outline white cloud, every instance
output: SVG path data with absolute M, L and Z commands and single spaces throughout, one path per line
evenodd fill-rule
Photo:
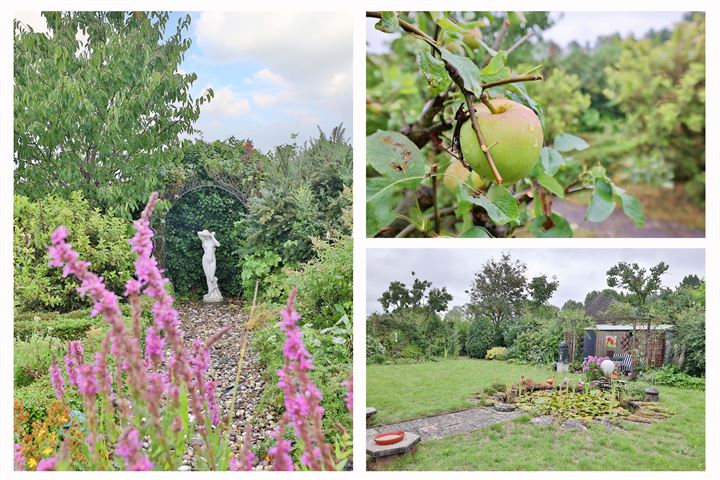
M 281 99 L 283 95 L 277 94 L 277 95 L 265 93 L 255 93 L 252 97 L 253 103 L 261 107 L 267 107 L 272 106 L 278 103 Z
M 258 81 L 286 88 L 285 95 L 289 92 L 306 102 L 313 103 L 318 107 L 340 111 L 349 119 L 352 111 L 351 81 L 352 77 L 352 41 L 353 19 L 349 12 L 294 12 L 290 13 L 270 12 L 202 12 L 198 16 L 196 23 L 197 44 L 207 60 L 222 63 L 244 60 L 252 60 L 262 65 L 262 69 L 257 72 L 250 83 L 254 84 Z
M 231 86 L 223 86 L 218 88 L 213 88 L 214 96 L 212 100 L 201 107 L 203 113 L 213 115 L 228 117 L 233 117 L 242 115 L 249 112 L 251 108 L 249 101 L 245 98 L 241 97 L 233 90 Z

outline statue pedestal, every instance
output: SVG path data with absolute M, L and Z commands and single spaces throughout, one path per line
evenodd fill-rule
M 204 295 L 203 298 L 203 303 L 211 304 L 214 303 L 221 303 L 223 302 L 223 298 L 218 289 L 216 291 Z
M 564 362 L 557 362 L 556 365 L 556 371 L 559 373 L 569 373 L 569 364 Z

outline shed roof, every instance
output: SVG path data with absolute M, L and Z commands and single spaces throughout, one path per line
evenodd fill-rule
M 632 331 L 634 326 L 630 325 L 624 325 L 602 324 L 598 324 L 594 326 L 586 327 L 585 330 L 613 331 Z M 670 324 L 660 324 L 651 326 L 651 330 L 671 330 L 674 326 Z M 638 325 L 635 330 L 642 331 L 647 329 L 647 325 Z

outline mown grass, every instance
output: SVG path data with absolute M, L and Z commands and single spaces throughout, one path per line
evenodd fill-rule
M 660 387 L 662 403 L 674 413 L 670 418 L 651 425 L 624 423 L 624 430 L 608 430 L 598 424 L 585 431 L 566 430 L 555 427 L 542 427 L 531 424 L 526 416 L 504 424 L 498 424 L 467 434 L 421 443 L 415 455 L 403 457 L 387 466 L 391 470 L 689 470 L 703 470 L 705 466 L 705 411 L 704 392 Z M 470 395 L 493 383 L 515 382 L 522 375 L 539 381 L 552 376 L 550 370 L 495 361 L 471 360 L 450 360 L 438 362 L 406 365 L 367 366 L 368 404 L 379 409 L 375 422 L 385 423 L 471 407 Z

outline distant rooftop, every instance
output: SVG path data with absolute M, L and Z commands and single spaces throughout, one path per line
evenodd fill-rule
M 615 331 L 633 331 L 633 325 L 624 325 L 602 324 L 597 324 L 597 325 L 585 328 L 585 330 L 592 330 Z M 652 325 L 651 328 L 653 330 L 670 330 L 675 326 L 668 324 Z M 647 329 L 647 326 L 638 324 L 636 328 L 639 331 Z

